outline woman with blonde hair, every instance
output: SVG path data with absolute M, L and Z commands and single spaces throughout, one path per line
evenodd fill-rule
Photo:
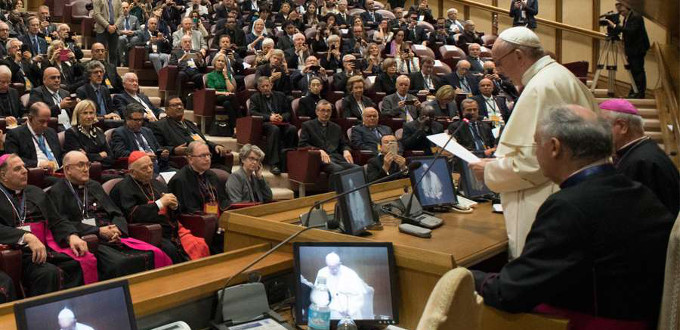
M 234 94 L 237 88 L 236 81 L 233 73 L 227 65 L 227 56 L 223 53 L 218 53 L 212 61 L 213 71 L 206 75 L 206 87 L 209 88 L 215 89 L 216 99 L 216 105 L 222 105 L 228 118 L 227 121 L 229 126 L 227 130 L 226 136 L 232 136 L 237 117 L 235 109 L 232 103 L 234 99 Z
M 59 40 L 51 41 L 50 47 L 49 45 L 46 56 L 47 62 L 42 65 L 43 70 L 48 67 L 55 67 L 60 71 L 61 77 L 61 84 L 65 86 L 65 89 L 71 92 L 75 92 L 76 88 L 80 86 L 79 78 L 82 74 L 80 68 L 75 65 L 75 54 L 70 49 L 66 47 L 63 41 Z
M 102 130 L 94 125 L 97 121 L 96 116 L 96 107 L 93 101 L 87 100 L 81 100 L 74 108 L 71 118 L 71 128 L 65 131 L 64 153 L 74 150 L 80 150 L 85 152 L 90 162 L 100 162 L 104 168 L 109 168 L 113 166 L 114 161 L 113 154 L 106 140 L 106 136 Z
M 456 94 L 454 88 L 450 85 L 443 85 L 435 94 L 436 99 L 426 102 L 428 104 L 432 106 L 435 112 L 435 116 L 440 117 L 447 117 L 452 118 L 458 115 L 458 108 L 455 99 Z

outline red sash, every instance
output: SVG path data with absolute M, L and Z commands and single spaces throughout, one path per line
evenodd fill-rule
M 182 246 L 186 252 L 189 256 L 191 260 L 194 260 L 209 256 L 210 256 L 210 252 L 208 246 L 203 238 L 197 237 L 191 234 L 190 230 L 183 227 L 181 223 L 178 223 L 179 226 L 178 231 L 179 236 Z
M 603 329 L 612 330 L 651 330 L 649 326 L 644 321 L 634 321 L 620 320 L 594 316 L 588 314 L 555 307 L 545 304 L 541 304 L 534 308 L 533 312 L 565 318 L 569 320 L 568 327 L 569 330 L 599 330 Z
M 44 244 L 57 252 L 66 254 L 78 262 L 81 267 L 83 275 L 84 284 L 94 283 L 98 281 L 97 265 L 97 261 L 93 253 L 87 252 L 82 256 L 78 256 L 69 248 L 62 248 L 56 243 L 50 230 L 47 229 L 45 220 L 39 222 L 30 222 L 27 224 L 31 227 L 31 232 Z
M 162 251 L 158 248 L 152 245 L 136 239 L 132 238 L 120 238 L 121 243 L 133 249 L 137 250 L 148 251 L 152 251 L 154 255 L 154 268 L 159 268 L 167 266 L 172 264 L 172 260 Z

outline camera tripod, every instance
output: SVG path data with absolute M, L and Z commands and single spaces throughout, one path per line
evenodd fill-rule
M 608 76 L 607 93 L 609 97 L 615 97 L 615 83 L 616 73 L 618 66 L 618 58 L 620 55 L 623 61 L 624 67 L 628 74 L 634 93 L 638 94 L 638 89 L 633 78 L 631 71 L 624 52 L 622 41 L 617 36 L 607 36 L 601 53 L 597 63 L 597 67 L 590 90 L 594 92 L 596 86 L 603 69 L 608 70 Z

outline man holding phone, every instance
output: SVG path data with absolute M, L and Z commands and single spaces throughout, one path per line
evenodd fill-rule
M 294 72 L 291 76 L 292 81 L 295 89 L 302 91 L 302 95 L 306 95 L 308 91 L 310 82 L 313 77 L 319 77 L 322 81 L 325 86 L 328 78 L 325 69 L 320 66 L 318 59 L 314 56 L 308 56 L 305 61 L 305 66 L 299 71 Z
M 399 152 L 399 147 L 398 142 L 395 136 L 391 134 L 382 136 L 380 141 L 381 151 L 377 156 L 370 159 L 367 164 L 367 175 L 368 183 L 382 178 L 402 170 L 406 169 L 406 160 Z M 397 177 L 392 180 L 400 179 L 408 175 L 404 174 L 400 177 Z
M 50 108 L 52 117 L 57 117 L 62 111 L 62 109 L 70 113 L 77 103 L 78 100 L 74 93 L 72 96 L 67 90 L 60 88 L 61 80 L 61 75 L 58 69 L 54 67 L 47 67 L 43 73 L 43 85 L 32 89 L 30 92 L 29 101 L 28 103 L 29 107 L 33 104 L 39 102 L 43 102 Z
M 404 118 L 408 122 L 417 119 L 421 104 L 417 97 L 408 93 L 411 84 L 409 76 L 401 75 L 396 79 L 396 92 L 387 96 L 383 99 L 382 114 L 395 118 Z

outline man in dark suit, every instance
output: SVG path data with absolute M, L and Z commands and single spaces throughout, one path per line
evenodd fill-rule
M 296 71 L 291 74 L 291 80 L 293 85 L 293 89 L 302 91 L 302 95 L 306 95 L 309 89 L 309 84 L 312 77 L 317 77 L 321 79 L 324 87 L 325 88 L 328 79 L 326 71 L 323 67 L 320 67 L 318 59 L 314 56 L 310 56 L 305 59 L 305 63 L 304 67 L 300 70 Z
M 450 124 L 448 128 L 449 134 L 455 133 L 455 137 L 457 142 L 468 150 L 473 151 L 484 152 L 486 156 L 490 156 L 495 150 L 495 139 L 492 133 L 492 128 L 488 123 L 482 122 L 479 114 L 477 101 L 473 99 L 466 99 L 461 102 L 462 113 L 461 117 L 468 120 L 457 121 Z M 458 129 L 462 125 L 465 127 Z
M 320 149 L 322 162 L 321 169 L 329 175 L 330 182 L 333 182 L 332 176 L 336 173 L 346 169 L 352 168 L 358 166 L 353 163 L 352 156 L 350 152 L 350 147 L 346 142 L 344 137 L 345 135 L 340 126 L 330 121 L 332 108 L 330 102 L 322 99 L 317 105 L 316 111 L 317 115 L 317 119 L 303 122 L 300 136 L 299 147 L 314 147 Z
M 375 5 L 373 0 L 366 0 L 365 7 L 366 11 L 360 14 L 360 16 L 365 26 L 371 29 L 376 29 L 382 20 L 382 15 L 376 12 L 377 8 Z
M 156 139 L 152 130 L 143 126 L 145 111 L 142 105 L 133 103 L 128 105 L 125 111 L 125 125 L 117 128 L 113 131 L 110 144 L 114 158 L 128 157 L 134 151 L 142 151 L 151 157 L 154 162 L 154 172 L 164 171 L 169 169 L 168 161 L 170 153 L 168 149 L 160 145 Z
M 509 16 L 513 18 L 513 26 L 524 26 L 530 29 L 535 30 L 537 26 L 535 17 L 538 13 L 538 0 L 513 0 L 511 6 L 509 13 Z
M 104 65 L 105 69 L 103 79 L 103 83 L 109 90 L 110 94 L 119 93 L 123 90 L 122 80 L 119 74 L 118 74 L 116 66 L 107 60 L 107 50 L 103 44 L 99 43 L 94 43 L 91 48 L 92 60 L 84 63 L 83 65 L 86 66 L 92 61 L 97 61 Z
M 128 72 L 123 77 L 123 82 L 125 91 L 123 93 L 115 95 L 113 99 L 113 105 L 118 113 L 123 113 L 128 104 L 135 103 L 142 105 L 145 110 L 145 118 L 150 121 L 156 121 L 161 118 L 161 116 L 164 112 L 163 110 L 153 105 L 149 99 L 145 94 L 139 92 L 139 87 L 138 78 L 136 74 L 132 72 Z
M 4 117 L 8 125 L 17 124 L 17 119 L 21 118 L 24 114 L 24 108 L 20 101 L 18 93 L 16 89 L 10 87 L 11 79 L 12 81 L 11 70 L 5 66 L 0 66 L 0 117 Z
M 452 73 L 445 76 L 445 80 L 456 89 L 457 93 L 461 93 L 477 95 L 479 92 L 477 79 L 469 72 L 471 65 L 467 60 L 459 60 L 456 65 L 456 71 Z
M 261 116 L 263 119 L 263 133 L 266 137 L 267 142 L 265 163 L 271 166 L 271 172 L 276 175 L 280 174 L 283 160 L 282 153 L 283 149 L 294 147 L 297 143 L 297 131 L 296 127 L 290 124 L 292 110 L 290 106 L 291 102 L 286 97 L 284 93 L 276 91 L 272 91 L 272 85 L 269 77 L 258 77 L 257 83 L 258 93 L 253 94 L 250 98 L 250 114 L 254 116 Z
M 343 67 L 343 71 L 333 74 L 333 89 L 337 91 L 345 91 L 346 89 L 347 80 L 351 77 L 355 75 L 361 75 L 361 73 L 356 67 L 356 57 L 351 54 L 347 54 L 342 57 Z
M 292 69 L 301 70 L 305 68 L 306 59 L 312 55 L 308 46 L 305 42 L 306 38 L 302 33 L 296 33 L 293 37 L 293 46 L 289 47 L 284 50 L 284 54 L 286 61 L 287 65 Z
M 625 18 L 622 23 L 616 24 L 612 21 L 608 21 L 609 25 L 613 28 L 613 32 L 617 35 L 622 32 L 623 34 L 624 52 L 630 66 L 630 70 L 638 90 L 637 94 L 631 89 L 628 98 L 645 98 L 646 86 L 646 74 L 644 68 L 646 54 L 650 47 L 650 42 L 646 30 L 643 17 L 638 13 L 633 11 L 623 3 L 617 1 L 616 6 L 618 13 Z
M 377 155 L 378 152 L 378 146 L 383 136 L 393 134 L 392 130 L 389 126 L 379 125 L 379 113 L 375 108 L 371 107 L 364 108 L 362 123 L 352 127 L 350 140 L 351 146 L 357 149 L 370 151 Z
M 66 110 L 70 113 L 77 103 L 77 99 L 71 98 L 69 93 L 67 90 L 60 88 L 61 78 L 59 70 L 53 67 L 49 67 L 44 70 L 43 75 L 43 85 L 32 89 L 31 88 L 28 105 L 29 107 L 36 102 L 42 102 L 48 105 L 51 110 L 51 116 L 56 117 L 60 114 L 62 109 Z
M 45 103 L 39 102 L 32 105 L 29 110 L 27 123 L 17 128 L 8 130 L 5 139 L 5 153 L 11 154 L 12 153 L 17 154 L 23 161 L 28 168 L 42 168 L 55 170 L 61 165 L 62 152 L 56 132 L 54 129 L 48 127 L 51 111 Z
M 505 97 L 493 95 L 494 86 L 492 80 L 484 78 L 479 83 L 479 88 L 480 94 L 472 97 L 477 102 L 479 111 L 479 116 L 484 119 L 497 120 L 501 119 L 507 123 L 510 116 L 510 111 L 507 105 Z
M 242 29 L 237 27 L 237 21 L 236 17 L 231 17 L 234 15 L 230 15 L 227 19 L 225 29 L 216 31 L 216 35 L 222 36 L 227 34 L 230 38 L 231 44 L 234 45 L 241 56 L 245 56 L 246 48 L 246 38 L 245 33 Z M 219 48 L 214 46 L 213 44 L 213 48 Z
M 40 23 L 38 18 L 34 16 L 28 19 L 28 33 L 21 37 L 20 40 L 25 44 L 29 45 L 30 50 L 33 57 L 40 55 L 46 55 L 48 46 L 47 42 L 44 37 L 40 36 Z
M 259 77 L 267 77 L 271 83 L 273 90 L 289 95 L 292 90 L 292 85 L 291 78 L 288 72 L 288 67 L 284 60 L 284 52 L 279 49 L 274 49 L 270 58 L 269 63 L 267 63 L 258 67 L 256 73 L 256 77 L 259 81 Z M 269 151 L 265 153 L 269 156 Z
M 199 69 L 205 66 L 205 62 L 202 53 L 191 48 L 192 44 L 192 37 L 188 35 L 184 35 L 180 40 L 180 48 L 172 51 L 169 62 L 170 65 L 177 65 L 179 70 L 177 84 L 178 95 L 182 95 L 183 83 L 187 81 L 193 82 L 195 89 L 203 89 L 203 76 Z
M 492 61 L 485 61 L 484 64 L 484 78 L 490 79 L 494 85 L 493 95 L 504 95 L 508 101 L 513 101 L 518 98 L 519 94 L 515 86 L 510 79 L 503 75 L 499 73 L 496 69 L 495 63 Z
M 646 187 L 619 174 L 607 160 L 613 148 L 610 126 L 600 120 L 592 110 L 576 106 L 559 106 L 545 111 L 536 128 L 535 140 L 538 163 L 545 177 L 560 185 L 560 190 L 549 196 L 539 209 L 529 233 L 521 255 L 503 267 L 497 275 L 473 270 L 476 290 L 484 299 L 484 304 L 513 313 L 529 312 L 541 304 L 549 310 L 576 312 L 580 320 L 587 322 L 597 318 L 602 330 L 627 327 L 656 329 L 661 304 L 668 242 L 675 219 Z M 612 327 L 613 321 L 622 322 Z M 480 170 L 476 175 L 484 175 Z
M 413 16 L 415 15 L 415 21 L 424 21 L 430 23 L 434 23 L 435 21 L 434 17 L 431 10 L 428 5 L 428 0 L 420 0 L 417 5 L 413 5 L 409 8 L 408 15 Z
M 168 100 L 166 111 L 167 116 L 149 125 L 155 136 L 159 144 L 165 149 L 170 150 L 172 155 L 180 156 L 184 156 L 188 144 L 194 141 L 203 141 L 208 146 L 212 156 L 211 163 L 211 168 L 219 168 L 231 172 L 231 166 L 225 166 L 225 157 L 231 152 L 223 146 L 207 140 L 195 123 L 184 118 L 184 105 L 180 98 L 175 97 Z
M 406 169 L 406 159 L 400 154 L 397 140 L 395 136 L 391 134 L 382 136 L 380 140 L 381 146 L 381 151 L 374 157 L 369 160 L 367 164 L 367 176 L 368 182 L 371 182 Z M 395 180 L 407 177 L 407 173 L 396 177 L 392 180 Z
M 170 54 L 172 51 L 172 46 L 169 39 L 169 35 L 164 35 L 158 28 L 158 19 L 152 15 L 147 21 L 145 28 L 138 32 L 136 36 L 134 37 L 132 42 L 133 46 L 140 45 L 146 47 L 150 60 L 154 66 L 155 71 L 157 72 L 169 62 Z
M 276 48 L 284 50 L 294 47 L 294 36 L 296 32 L 295 24 L 291 21 L 287 21 L 283 23 L 282 28 L 284 32 L 282 36 L 278 38 L 278 41 L 276 45 Z
M 398 118 L 404 118 L 407 122 L 414 120 L 419 117 L 418 113 L 421 107 L 421 103 L 416 96 L 409 93 L 408 92 L 410 88 L 410 79 L 407 75 L 402 75 L 397 78 L 396 87 L 397 91 L 393 94 L 388 95 L 383 98 L 381 113 L 389 117 Z
M 468 52 L 467 61 L 471 64 L 470 73 L 477 75 L 480 75 L 484 73 L 484 61 L 482 61 L 480 57 L 481 51 L 481 45 L 476 43 L 471 43 L 473 44 L 468 45 Z
M 17 39 L 10 39 L 8 42 L 7 52 L 8 52 L 7 56 L 0 60 L 0 64 L 8 66 L 12 73 L 12 83 L 18 83 L 25 84 L 27 90 L 39 85 L 40 81 L 39 82 L 40 77 L 36 66 L 32 65 L 29 52 L 22 53 L 20 50 L 23 43 Z
M 425 29 L 421 26 L 417 26 L 418 20 L 418 14 L 410 14 L 410 19 L 407 31 L 408 33 L 405 39 L 412 42 L 414 44 L 421 44 L 428 40 L 427 33 Z
M 342 29 L 344 29 L 351 25 L 352 15 L 350 15 L 347 9 L 348 5 L 348 0 L 339 0 L 337 3 L 337 12 L 335 15 L 336 21 L 335 25 Z
M 423 92 L 434 94 L 443 84 L 442 80 L 434 73 L 434 59 L 429 57 L 422 57 L 421 63 L 420 72 L 414 72 L 410 74 L 410 78 L 411 84 L 409 92 L 415 94 L 422 91 Z
M 480 35 L 476 32 L 475 28 L 475 24 L 472 20 L 464 21 L 464 31 L 458 36 L 457 46 L 467 52 L 468 45 L 474 43 L 480 44 L 484 44 L 483 40 L 482 40 Z
M 352 34 L 349 39 L 343 40 L 342 44 L 342 48 L 343 54 L 361 54 L 361 47 L 367 46 L 366 36 L 365 35 L 363 26 L 359 25 L 355 25 L 357 26 L 352 26 Z
M 102 85 L 105 68 L 103 64 L 98 61 L 93 60 L 87 64 L 86 69 L 89 78 L 89 82 L 77 89 L 76 94 L 80 100 L 88 99 L 95 103 L 96 107 L 96 113 L 98 117 L 104 117 L 105 119 L 120 120 L 121 116 L 117 113 L 110 96 L 109 90 L 103 85 Z
M 424 106 L 417 119 L 404 124 L 403 129 L 403 136 L 401 141 L 404 148 L 404 150 L 417 150 L 422 151 L 427 155 L 433 155 L 432 149 L 436 146 L 426 137 L 430 135 L 441 133 L 444 131 L 443 125 L 435 120 L 435 110 L 430 106 Z

